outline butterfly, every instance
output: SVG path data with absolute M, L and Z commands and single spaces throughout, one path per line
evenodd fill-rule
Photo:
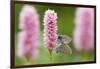
M 57 41 L 58 43 L 57 47 L 55 49 L 56 53 L 71 54 L 72 54 L 72 51 L 68 44 L 70 43 L 72 39 L 68 36 L 66 35 L 58 35 Z

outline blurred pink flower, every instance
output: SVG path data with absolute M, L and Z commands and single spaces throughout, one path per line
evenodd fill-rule
M 53 48 L 56 46 L 57 32 L 57 23 L 56 25 L 57 21 L 57 12 L 56 14 L 54 10 L 48 10 L 45 12 L 44 21 L 44 39 L 45 47 L 48 48 L 49 52 L 50 53 L 51 53 Z
M 22 29 L 26 30 L 30 29 L 33 31 L 34 28 L 35 29 L 36 31 L 38 27 L 37 26 L 39 25 L 39 19 L 38 21 L 39 16 L 37 15 L 37 11 L 36 10 L 33 6 L 25 5 L 22 9 L 21 13 L 20 14 L 19 20 L 20 24 L 19 22 L 19 28 Z M 36 27 L 37 28 L 35 28 L 32 27 Z M 33 28 L 32 30 L 31 28 Z M 29 30 L 29 32 L 30 32 L 30 31 Z
M 18 48 L 18 53 L 19 57 L 24 57 L 28 60 L 33 59 L 31 58 L 36 58 L 36 57 L 38 54 L 37 55 L 38 51 L 38 39 L 39 35 L 38 37 L 39 31 L 39 18 L 35 8 L 31 6 L 27 5 L 25 5 L 22 9 L 21 13 L 20 14 L 20 20 L 19 18 L 20 21 L 19 26 L 21 30 L 21 32 L 19 34 L 19 38 L 18 43 L 19 41 Z
M 94 45 L 94 9 L 92 8 L 77 8 L 75 22 L 74 38 L 75 48 L 79 51 L 88 51 L 93 49 Z

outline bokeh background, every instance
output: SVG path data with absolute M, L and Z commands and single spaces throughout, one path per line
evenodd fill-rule
M 94 61 L 94 51 L 93 51 L 86 53 L 85 57 L 84 54 L 82 54 L 79 52 L 74 48 L 73 39 L 73 33 L 75 25 L 74 26 L 75 12 L 77 7 L 69 6 L 65 5 L 67 6 L 55 5 L 44 5 L 40 4 L 42 5 L 30 4 L 32 5 L 36 8 L 40 16 L 40 32 L 39 41 L 40 39 L 39 46 L 39 55 L 37 59 L 32 61 L 31 64 L 50 64 L 59 63 L 63 63 L 78 62 L 83 62 L 85 58 L 85 61 Z M 58 34 L 61 34 L 70 36 L 72 39 L 71 43 L 68 45 L 70 46 L 72 50 L 72 54 L 71 55 L 67 54 L 63 55 L 65 54 L 56 54 L 54 51 L 52 55 L 52 60 L 49 59 L 49 57 L 48 50 L 45 48 L 43 40 L 43 26 L 44 28 L 43 23 L 44 13 L 47 9 L 48 11 L 48 9 L 55 10 L 55 11 L 58 15 L 57 26 L 58 24 Z M 18 33 L 20 32 L 19 27 L 19 15 L 22 8 L 25 4 L 15 4 L 14 8 L 15 10 L 15 15 L 14 13 L 15 17 L 15 63 L 17 66 L 20 65 L 28 64 L 25 60 L 18 57 L 16 51 L 17 51 L 18 43 Z

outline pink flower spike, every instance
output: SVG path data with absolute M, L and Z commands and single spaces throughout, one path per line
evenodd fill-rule
M 92 8 L 77 8 L 75 22 L 74 38 L 74 40 L 75 48 L 79 51 L 88 51 L 93 49 L 94 47 L 94 9 Z
M 52 51 L 52 49 L 56 46 L 57 34 L 57 23 L 56 25 L 57 21 L 57 12 L 56 14 L 54 10 L 48 10 L 45 12 L 44 21 L 44 39 L 45 47 L 48 48 L 50 55 Z
M 39 17 L 36 10 L 33 6 L 25 5 L 22 9 L 20 15 L 19 20 L 20 24 L 19 22 L 19 28 L 23 30 L 28 29 L 30 29 L 30 26 L 32 28 L 33 27 L 37 27 L 39 23 L 39 19 L 38 21 Z M 34 24 L 33 22 L 34 20 Z M 33 25 L 32 26 L 32 24 L 33 24 Z
M 19 18 L 20 21 L 19 26 L 22 31 L 19 33 L 18 46 L 18 56 L 22 58 L 26 58 L 27 60 L 34 59 L 35 59 L 38 54 L 37 55 L 38 51 L 38 39 L 39 35 L 38 37 L 39 33 L 39 18 L 35 8 L 31 6 L 27 5 L 25 5 L 22 9 L 21 13 L 20 14 L 20 20 Z

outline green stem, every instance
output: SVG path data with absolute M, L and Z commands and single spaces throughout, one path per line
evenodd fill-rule
M 48 49 L 50 61 L 52 61 L 52 49 Z
M 88 53 L 86 52 L 82 52 L 82 59 L 83 61 L 87 61 L 88 59 Z
M 25 61 L 24 65 L 28 65 L 32 64 L 32 61 L 30 59 L 29 62 L 26 58 Z
M 52 53 L 49 53 L 49 56 L 51 62 L 52 60 Z
M 51 64 L 52 60 L 52 51 L 49 50 L 48 53 L 49 57 L 49 61 Z

